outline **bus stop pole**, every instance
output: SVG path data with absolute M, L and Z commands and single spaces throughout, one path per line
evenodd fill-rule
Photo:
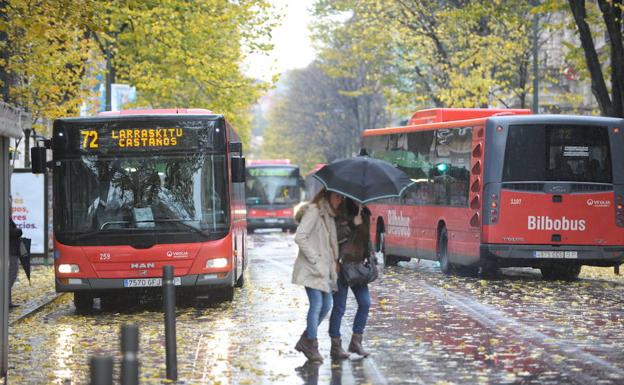
M 121 338 L 122 361 L 121 364 L 121 385 L 139 385 L 139 364 L 138 357 L 139 337 L 138 326 L 135 324 L 122 325 Z
M 108 356 L 97 356 L 95 357 L 91 357 L 90 364 L 90 385 L 113 385 L 113 362 L 112 357 Z
M 163 266 L 163 294 L 165 326 L 166 350 L 166 375 L 169 380 L 177 381 L 177 368 L 176 345 L 176 341 L 175 296 L 174 273 L 174 267 L 169 265 L 167 266 Z

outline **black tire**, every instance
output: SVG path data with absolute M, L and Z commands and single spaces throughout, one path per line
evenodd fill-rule
M 382 257 L 384 266 L 396 266 L 399 261 L 395 256 L 387 254 L 385 250 L 385 233 L 380 231 L 377 235 L 377 251 L 382 253 Z
M 452 265 L 449 261 L 448 252 L 448 233 L 446 228 L 443 226 L 439 233 L 438 237 L 437 256 L 440 266 L 441 271 L 446 275 L 450 275 L 452 272 Z
M 74 298 L 73 302 L 77 312 L 80 313 L 85 313 L 93 309 L 93 302 L 94 298 L 92 294 L 88 292 L 74 292 Z
M 479 267 L 477 266 L 473 266 L 455 265 L 454 268 L 458 275 L 466 277 L 475 277 L 478 275 L 479 271 Z
M 581 270 L 581 265 L 566 265 L 564 266 L 552 266 L 540 268 L 542 275 L 543 279 L 548 280 L 556 280 L 573 281 L 577 280 Z
M 243 266 L 242 272 L 239 278 L 236 280 L 235 287 L 240 288 L 242 288 L 243 287 L 245 282 L 244 273 L 245 270 Z
M 234 287 L 224 287 L 226 288 L 222 288 L 215 291 L 215 297 L 217 301 L 222 302 L 229 302 L 233 301 L 234 295 Z

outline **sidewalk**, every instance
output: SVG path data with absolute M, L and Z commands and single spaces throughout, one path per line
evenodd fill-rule
M 21 306 L 9 310 L 9 325 L 22 316 L 30 312 L 59 295 L 55 292 L 54 279 L 54 266 L 35 265 L 31 267 L 31 276 L 30 283 L 20 265 L 20 267 L 17 280 L 12 289 L 13 302 Z

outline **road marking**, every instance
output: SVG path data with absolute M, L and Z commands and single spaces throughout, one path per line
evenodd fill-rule
M 373 384 L 388 385 L 388 383 L 385 377 L 377 365 L 374 359 L 370 356 L 361 360 L 364 368 L 364 372 L 372 377 L 367 380 L 371 380 Z M 281 263 L 279 263 L 272 259 L 263 259 L 272 265 L 285 272 L 292 272 L 292 266 L 288 266 Z M 351 332 L 348 328 L 344 322 L 342 323 L 341 334 L 348 334 L 350 339 Z
M 546 335 L 531 327 L 522 323 L 514 318 L 508 316 L 501 311 L 462 295 L 443 289 L 432 286 L 420 280 L 417 285 L 433 294 L 440 300 L 454 306 L 477 321 L 490 330 L 500 333 L 499 326 L 507 326 L 514 331 L 514 335 L 546 351 L 555 350 L 560 354 L 577 360 L 582 363 L 590 363 L 600 368 L 602 372 L 607 371 L 620 377 L 624 378 L 624 370 L 599 357 L 580 349 L 574 345 L 562 340 Z M 585 384 L 597 382 L 600 378 L 587 373 L 575 373 L 563 362 L 559 364 L 543 361 L 547 365 L 556 366 L 561 369 L 566 369 L 566 373 L 579 377 L 579 382 Z

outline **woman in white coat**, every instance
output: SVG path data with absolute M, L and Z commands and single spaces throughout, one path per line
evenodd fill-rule
M 309 360 L 321 362 L 322 358 L 318 350 L 317 330 L 320 323 L 326 316 L 331 308 L 332 302 L 332 292 L 337 289 L 337 270 L 338 247 L 335 222 L 334 218 L 343 199 L 342 195 L 322 189 L 309 204 L 301 208 L 297 214 L 297 218 L 300 222 L 296 230 L 295 241 L 299 247 L 299 252 L 294 267 L 292 278 L 292 283 L 304 286 L 309 300 L 306 329 L 294 348 L 303 353 Z

